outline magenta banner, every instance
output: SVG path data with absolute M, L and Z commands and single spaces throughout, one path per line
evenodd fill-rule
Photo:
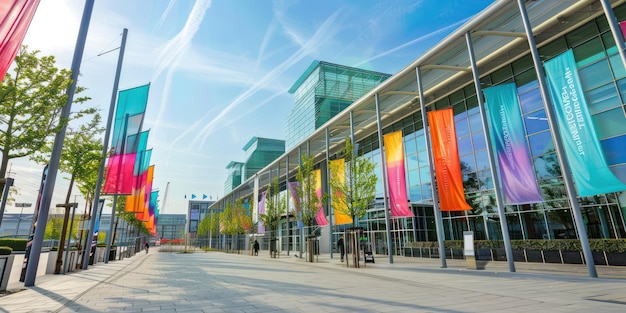
M 389 195 L 391 215 L 395 217 L 412 217 L 413 215 L 408 203 L 405 172 L 404 157 L 404 152 L 402 138 L 402 131 L 398 131 L 396 132 L 384 135 L 384 144 L 386 160 Z

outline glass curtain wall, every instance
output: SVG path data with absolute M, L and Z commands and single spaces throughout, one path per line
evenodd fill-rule
M 517 85 L 529 152 L 544 202 L 535 204 L 508 205 L 504 208 L 511 239 L 561 239 L 577 237 L 570 205 L 555 152 L 531 57 L 528 55 L 503 66 L 480 80 L 484 87 L 513 82 Z M 573 50 L 589 107 L 610 169 L 617 177 L 626 183 L 626 153 L 623 148 L 626 144 L 626 73 L 606 20 L 603 15 L 538 49 L 544 62 L 570 49 Z M 445 239 L 461 240 L 463 231 L 472 230 L 477 240 L 502 239 L 494 191 L 483 128 L 474 86 L 470 84 L 433 104 L 433 109 L 453 108 L 466 200 L 473 210 L 462 212 L 443 212 Z M 384 134 L 399 130 L 403 131 L 407 177 L 407 191 L 416 218 L 391 219 L 392 240 L 397 247 L 411 241 L 436 241 L 432 202 L 432 194 L 421 113 L 417 112 L 382 130 Z M 579 198 L 589 238 L 626 238 L 626 191 L 596 196 Z M 371 207 L 360 226 L 367 227 L 369 239 L 378 253 L 387 253 L 384 214 L 381 203 Z M 381 178 L 380 151 L 377 133 L 359 141 L 359 155 L 371 159 L 376 165 L 376 174 Z M 614 10 L 619 21 L 626 19 L 626 4 Z M 382 202 L 382 180 L 377 185 L 377 199 Z

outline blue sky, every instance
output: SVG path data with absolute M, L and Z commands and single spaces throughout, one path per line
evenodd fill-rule
M 329 0 L 316 1 L 204 0 L 108 0 L 95 2 L 78 84 L 89 89 L 84 94 L 91 97 L 90 105 L 99 107 L 104 117 L 108 112 L 117 57 L 117 52 L 96 56 L 102 52 L 118 47 L 123 27 L 129 29 L 125 58 L 120 83 L 120 90 L 152 83 L 144 128 L 150 128 L 149 147 L 153 147 L 152 162 L 155 166 L 154 187 L 160 189 L 160 204 L 165 213 L 185 213 L 190 195 L 222 197 L 227 172 L 225 168 L 230 161 L 244 161 L 243 147 L 253 136 L 284 139 L 285 119 L 292 107 L 293 97 L 287 91 L 314 59 L 393 74 L 405 67 L 464 22 L 493 2 L 488 0 L 405 1 Z M 24 42 L 32 49 L 41 50 L 41 55 L 55 55 L 59 67 L 70 68 L 84 1 L 76 0 L 42 0 Z M 22 159 L 11 162 L 18 189 L 17 202 L 34 202 L 42 167 Z M 62 202 L 68 185 L 64 175 L 59 174 L 51 207 Z M 169 181 L 169 190 L 164 207 L 164 192 Z M 8 207 L 8 212 L 16 212 L 15 208 Z

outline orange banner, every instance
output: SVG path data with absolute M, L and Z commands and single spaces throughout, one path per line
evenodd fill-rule
M 430 126 L 430 135 L 432 142 L 433 155 L 440 206 L 440 211 L 456 211 L 471 210 L 471 207 L 465 202 L 462 176 L 460 164 L 453 113 L 452 108 L 428 112 L 428 122 Z
M 344 196 L 341 192 L 333 192 L 332 199 L 332 203 L 335 219 L 335 225 L 351 224 L 353 221 L 350 215 L 346 214 L 348 211 L 345 194 Z M 333 177 L 337 177 L 341 182 L 345 182 L 345 162 L 343 158 L 342 159 L 332 160 L 330 162 L 330 166 Z

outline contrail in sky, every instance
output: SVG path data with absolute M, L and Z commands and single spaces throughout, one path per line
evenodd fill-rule
M 309 40 L 305 42 L 301 48 L 254 84 L 247 89 L 230 103 L 220 112 L 216 115 L 210 114 L 205 115 L 201 120 L 213 117 L 208 123 L 203 123 L 204 127 L 199 131 L 189 145 L 190 149 L 199 144 L 203 145 L 213 130 L 224 116 L 240 104 L 270 83 L 295 64 L 309 55 L 313 51 L 319 47 L 321 43 L 330 39 L 337 30 L 335 23 L 339 15 L 339 10 L 327 19 Z M 187 136 L 196 130 L 190 127 L 175 139 L 174 143 Z

